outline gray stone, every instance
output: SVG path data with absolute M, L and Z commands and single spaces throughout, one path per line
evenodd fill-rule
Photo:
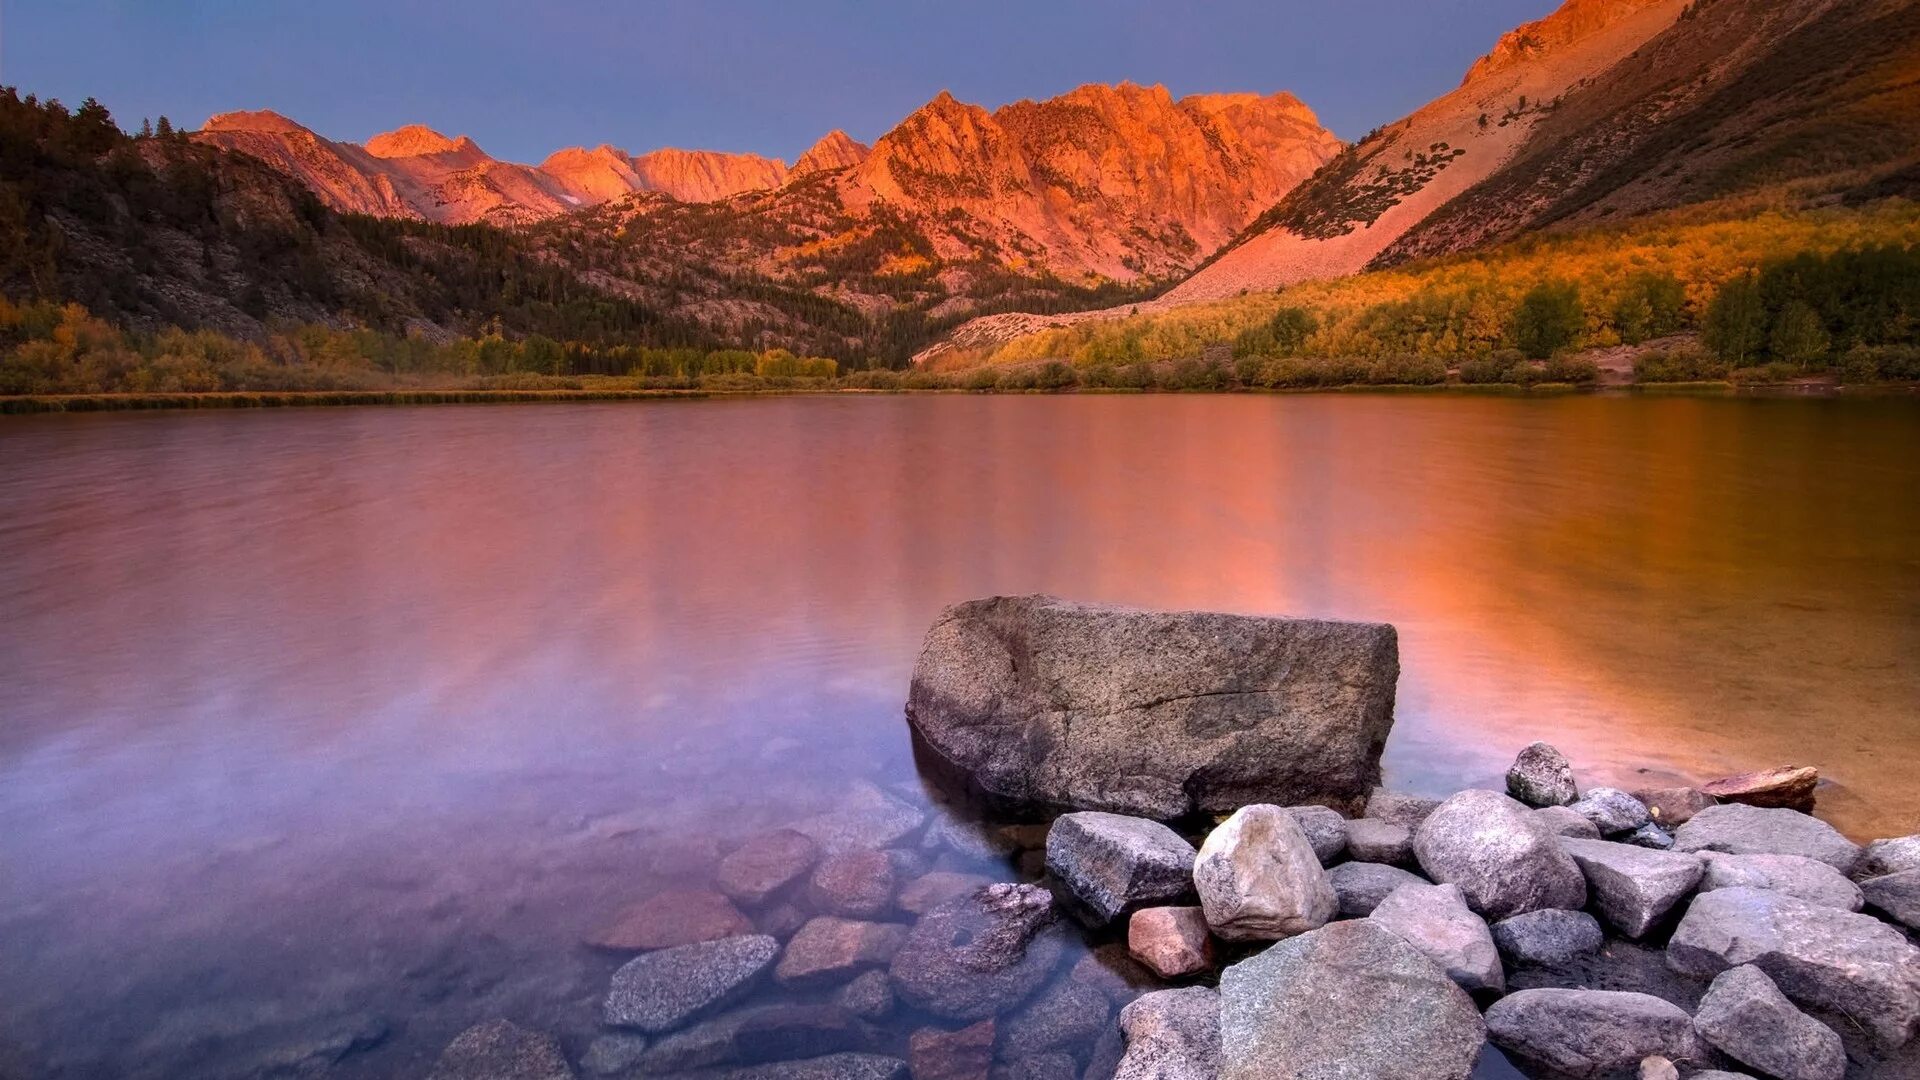
M 1395 934 L 1368 920 L 1339 922 L 1282 942 L 1224 971 L 1221 984 L 1222 1080 L 1277 1080 L 1284 1077 L 1365 1077 L 1374 1080 L 1465 1080 L 1485 1040 L 1485 1029 L 1471 998 L 1433 961 Z
M 1676 851 L 1716 850 L 1733 854 L 1788 854 L 1817 859 L 1846 874 L 1860 858 L 1861 850 L 1825 822 L 1794 810 L 1727 804 L 1703 809 L 1675 832 Z
M 1441 966 L 1453 980 L 1471 993 L 1486 992 L 1497 994 L 1506 989 L 1500 955 L 1486 923 L 1469 909 L 1457 885 L 1410 884 L 1400 887 L 1379 904 L 1368 918 L 1399 936 Z
M 1081 812 L 1060 816 L 1049 831 L 1046 852 L 1047 867 L 1076 901 L 1076 912 L 1098 927 L 1140 907 L 1170 903 L 1192 896 L 1195 850 L 1187 841 L 1158 821 L 1101 812 Z
M 1674 846 L 1673 835 L 1657 823 L 1650 822 L 1630 832 L 1616 837 L 1617 842 L 1654 850 L 1671 850 Z
M 1091 1044 L 1106 1027 L 1111 1016 L 1111 1005 L 1106 995 L 1094 988 L 1068 978 L 1058 978 L 1020 1008 L 1002 1019 L 999 1040 L 1003 1056 L 1037 1055 Z
M 1022 1056 L 1001 1064 L 995 1065 L 990 1075 L 990 1080 L 1080 1080 L 1080 1069 L 1072 1054 L 1057 1052 Z
M 648 1037 L 635 1033 L 615 1033 L 597 1037 L 590 1043 L 581 1060 L 582 1068 L 592 1076 L 613 1076 L 627 1073 L 639 1065 L 649 1044 Z
M 1221 1075 L 1221 997 L 1209 988 L 1191 987 L 1147 993 L 1121 1009 L 1120 1024 L 1127 1046 L 1115 1074 L 1115 1080 L 1217 1080 Z
M 846 981 L 865 970 L 887 966 L 905 939 L 909 928 L 899 924 L 868 922 L 821 915 L 809 921 L 797 931 L 787 945 L 774 971 L 775 980 L 784 985 L 799 987 L 831 985 Z
M 1328 871 L 1328 880 L 1335 893 L 1338 917 L 1353 918 L 1368 916 L 1393 891 L 1407 884 L 1429 884 L 1425 879 L 1409 871 L 1385 864 L 1354 862 L 1337 865 Z
M 681 1026 L 700 1015 L 719 1008 L 743 995 L 773 964 L 781 946 L 772 936 L 749 935 L 681 946 L 646 954 L 627 963 L 615 973 L 603 1009 L 605 1022 L 611 1026 L 632 1028 L 651 1033 L 665 1032 Z
M 838 991 L 834 999 L 835 1003 L 853 1015 L 870 1021 L 884 1018 L 894 1010 L 895 1000 L 889 977 L 884 970 L 872 970 L 857 976 Z
M 981 862 L 1000 858 L 1013 854 L 1017 849 L 1002 836 L 998 827 L 981 822 L 947 817 L 936 819 L 928 828 L 922 846 L 929 848 L 944 848 L 972 861 Z
M 1859 884 L 1865 903 L 1905 926 L 1920 930 L 1920 870 L 1908 870 L 1862 880 Z
M 1442 803 L 1440 799 L 1406 793 L 1392 792 L 1376 787 L 1368 796 L 1364 814 L 1366 818 L 1383 821 L 1414 830 Z
M 1866 846 L 1853 874 L 1858 878 L 1875 877 L 1910 870 L 1920 869 L 1920 834 L 1874 840 Z
M 1326 807 L 1309 805 L 1286 808 L 1300 826 L 1315 854 L 1324 867 L 1340 857 L 1347 850 L 1348 832 L 1346 820 L 1337 812 Z
M 1125 1005 L 1145 993 L 1165 987 L 1165 983 L 1149 969 L 1133 959 L 1124 943 L 1112 942 L 1095 947 L 1073 964 L 1069 974 L 1069 978 L 1102 992 L 1116 1005 Z
M 760 905 L 781 889 L 799 879 L 811 869 L 819 856 L 819 844 L 811 837 L 791 829 L 781 829 L 752 838 L 720 861 L 716 873 L 716 883 L 722 892 L 736 901 L 750 905 Z
M 877 1031 L 844 1009 L 832 1005 L 779 1003 L 729 1011 L 658 1039 L 637 1062 L 638 1074 L 647 1076 L 727 1065 L 751 1065 L 797 1058 L 806 1059 L 828 1054 L 871 1049 L 881 1038 Z
M 1326 873 L 1294 817 L 1278 806 L 1258 804 L 1239 809 L 1207 837 L 1191 872 L 1209 926 L 1223 939 L 1240 941 L 1274 939 L 1304 932 L 1325 924 L 1337 910 L 1337 900 Z
M 1705 870 L 1701 857 L 1684 853 L 1656 851 L 1625 844 L 1563 838 L 1562 845 L 1585 873 L 1593 904 L 1608 923 L 1629 938 L 1638 939 L 1696 887 Z
M 1699 853 L 1707 866 L 1699 888 L 1703 892 L 1722 888 L 1743 887 L 1772 889 L 1806 901 L 1849 911 L 1859 911 L 1863 904 L 1861 888 L 1828 864 L 1802 856 L 1761 854 L 1740 855 L 1704 850 Z
M 1557 966 L 1570 964 L 1598 952 L 1604 943 L 1604 933 L 1598 921 L 1586 912 L 1547 909 L 1518 915 L 1493 924 L 1491 933 L 1497 947 L 1508 960 L 1519 966 Z
M 718 1074 L 717 1080 L 908 1080 L 907 1063 L 897 1058 L 867 1053 L 838 1053 L 805 1060 L 780 1062 L 730 1070 Z
M 1848 1059 L 1839 1034 L 1796 1008 L 1761 969 L 1749 965 L 1730 969 L 1717 976 L 1697 1008 L 1694 1022 L 1698 1032 L 1707 1041 L 1741 1063 L 1781 1080 L 1843 1080 Z
M 1647 994 L 1598 990 L 1528 989 L 1511 994 L 1490 1006 L 1485 1017 L 1490 1040 L 1508 1054 L 1575 1078 L 1601 1077 L 1617 1070 L 1634 1068 L 1643 1059 L 1653 1054 L 1680 1061 L 1698 1061 L 1703 1055 L 1688 1014 L 1676 1005 Z
M 574 1080 L 575 1075 L 555 1038 L 548 1034 L 528 1030 L 503 1019 L 480 1024 L 468 1029 L 450 1043 L 441 1054 L 427 1080 Z
M 925 812 L 868 781 L 855 781 L 846 796 L 832 809 L 794 824 L 793 829 L 813 839 L 826 854 L 862 850 L 876 850 L 890 847 L 914 833 L 925 821 Z
M 1651 818 L 1648 808 L 1636 798 L 1621 790 L 1608 787 L 1592 788 L 1582 799 L 1570 804 L 1570 808 L 1589 820 L 1605 838 L 1631 832 L 1649 823 Z
M 1677 787 L 1640 789 L 1632 792 L 1633 796 L 1647 806 L 1653 821 L 1669 829 L 1675 828 L 1689 820 L 1702 809 L 1718 804 L 1718 800 L 1694 787 Z
M 1580 798 L 1571 765 L 1560 751 L 1545 742 L 1536 742 L 1524 748 L 1506 774 L 1507 791 L 1512 797 L 1530 806 L 1539 807 L 1571 804 Z
M 1597 840 L 1601 839 L 1600 831 L 1588 818 L 1568 806 L 1552 806 L 1536 809 L 1533 814 L 1557 836 Z
M 1347 823 L 1347 853 L 1353 861 L 1396 865 L 1413 861 L 1412 833 L 1407 827 L 1380 820 L 1363 818 Z
M 1459 884 L 1470 908 L 1492 920 L 1543 908 L 1579 909 L 1586 903 L 1586 882 L 1579 868 L 1562 848 L 1559 840 L 1530 809 L 1498 792 L 1470 789 L 1451 796 L 1415 830 L 1415 855 L 1427 876 L 1437 882 Z
M 1049 892 L 1034 885 L 996 884 L 932 910 L 918 922 L 894 957 L 890 970 L 896 993 L 912 1006 L 951 1020 L 978 1020 L 1012 1008 L 1045 982 L 1063 955 L 1064 939 Z
M 1766 973 L 1788 997 L 1807 1009 L 1847 1016 L 1871 1032 L 1881 1045 L 1894 1048 L 1908 1041 L 1920 1016 L 1920 954 L 1899 931 L 1874 918 L 1808 902 L 1772 890 L 1727 888 L 1698 894 L 1667 945 L 1667 958 L 1674 970 L 1699 978 L 1710 978 L 1731 967 L 1752 964 Z
M 1193 812 L 1222 813 L 1260 799 L 1357 809 L 1379 776 L 1379 755 L 1390 730 L 1398 662 L 1397 638 L 1392 626 L 1189 612 L 1154 612 L 1080 605 L 1042 596 L 989 598 L 948 607 L 929 629 L 913 677 L 906 713 L 930 753 L 998 799 L 1169 819 Z

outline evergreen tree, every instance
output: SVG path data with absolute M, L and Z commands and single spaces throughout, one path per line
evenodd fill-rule
M 1773 356 L 1777 359 L 1804 367 L 1810 367 L 1827 355 L 1830 344 L 1829 335 L 1818 313 L 1808 304 L 1799 300 L 1793 300 L 1784 305 L 1774 321 L 1769 344 Z
M 1569 282 L 1543 282 L 1530 291 L 1523 299 L 1515 317 L 1515 341 L 1522 353 L 1528 358 L 1542 360 L 1574 344 L 1584 330 L 1584 309 L 1577 285 Z
M 1707 309 L 1703 326 L 1703 340 L 1706 346 L 1721 359 L 1737 367 L 1746 365 L 1755 360 L 1764 341 L 1766 328 L 1765 311 L 1755 276 L 1750 273 L 1723 284 Z

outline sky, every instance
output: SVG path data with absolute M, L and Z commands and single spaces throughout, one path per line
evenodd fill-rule
M 836 126 L 868 143 L 943 89 L 991 108 L 1021 98 L 1046 98 L 1088 82 L 1164 83 L 1175 95 L 1221 91 L 1294 92 L 1339 136 L 1352 140 L 1457 85 L 1469 64 L 1510 27 L 1548 13 L 1556 0 L 1015 0 L 967 3 L 884 0 L 0 0 L 0 83 L 72 103 L 96 96 L 128 127 L 161 114 L 194 128 L 213 112 L 275 108 L 330 138 L 356 141 L 410 122 L 472 137 L 497 158 L 537 162 L 559 147 L 608 143 L 636 152 L 665 145 L 761 153 L 791 159 Z

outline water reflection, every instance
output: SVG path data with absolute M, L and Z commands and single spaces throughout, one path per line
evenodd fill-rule
M 900 706 L 919 634 L 944 602 L 991 593 L 1045 591 L 1087 600 L 1380 619 L 1400 626 L 1404 673 L 1388 771 L 1398 785 L 1433 791 L 1493 780 L 1521 743 L 1551 737 L 1592 781 L 1704 775 L 1788 761 L 1816 760 L 1833 780 L 1822 811 L 1859 835 L 1920 829 L 1920 555 L 1920 403 L 1905 400 L 1323 398 L 912 398 L 12 419 L 0 426 L 0 860 L 0 1037 L 53 1076 L 214 1075 L 277 1053 L 348 1076 L 418 1076 L 449 1037 L 474 1020 L 505 1014 L 585 1041 L 612 961 L 577 945 L 613 912 L 668 885 L 701 878 L 740 837 L 820 811 L 858 779 L 909 792 L 914 778 Z

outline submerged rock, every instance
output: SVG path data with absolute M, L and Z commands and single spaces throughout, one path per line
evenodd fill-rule
M 1907 1042 L 1920 1018 L 1920 954 L 1902 933 L 1872 917 L 1814 904 L 1769 889 L 1729 888 L 1698 894 L 1667 945 L 1668 963 L 1677 971 L 1699 978 L 1710 978 L 1731 967 L 1751 964 L 1765 972 L 1788 997 L 1806 1008 L 1847 1016 L 1870 1031 L 1881 1045 L 1894 1048 Z
M 1069 978 L 1057 978 L 1017 1010 L 1002 1018 L 999 1041 L 1003 1056 L 1032 1056 L 1091 1044 L 1106 1028 L 1112 1012 L 1111 1002 L 1103 992 Z
M 528 1030 L 503 1019 L 480 1024 L 468 1029 L 450 1043 L 441 1054 L 427 1080 L 574 1080 L 575 1075 L 555 1038 L 549 1034 Z
M 1700 857 L 1686 853 L 1654 851 L 1622 843 L 1565 839 L 1561 844 L 1585 873 L 1595 907 L 1610 924 L 1629 938 L 1639 938 L 1696 887 L 1705 870 Z
M 1378 778 L 1378 761 L 1391 724 L 1399 657 L 1392 626 L 1190 612 L 1166 613 L 1080 605 L 1042 596 L 990 598 L 949 607 L 930 628 L 915 669 L 906 712 L 926 748 L 987 792 L 1004 800 L 1170 818 L 1194 812 L 1226 812 L 1249 802 L 1316 803 L 1356 810 Z
M 1702 1037 L 1737 1061 L 1781 1080 L 1843 1080 L 1848 1060 L 1839 1034 L 1797 1009 L 1761 970 L 1750 965 L 1732 968 L 1716 977 L 1700 1004 L 1693 1022 Z
M 902 910 L 915 915 L 920 915 L 944 903 L 973 893 L 992 882 L 987 878 L 977 874 L 943 871 L 933 871 L 917 878 L 902 887 L 897 898 L 897 904 Z
M 1221 1010 L 1219 994 L 1209 988 L 1194 987 L 1158 991 L 1141 996 L 1121 1010 L 1120 1023 L 1127 1045 L 1114 1080 L 1219 1080 L 1221 1057 Z
M 1395 934 L 1367 919 L 1333 924 L 1282 942 L 1224 971 L 1220 989 L 1223 1080 L 1277 1080 L 1300 1077 L 1366 1077 L 1375 1080 L 1466 1080 L 1485 1039 L 1485 1028 L 1471 999 L 1436 963 Z
M 586 938 L 586 944 L 617 951 L 645 951 L 750 934 L 756 929 L 725 895 L 701 890 L 671 890 L 660 893 L 625 910 L 608 926 Z
M 819 844 L 811 837 L 792 829 L 782 829 L 751 838 L 720 861 L 716 874 L 716 883 L 722 892 L 736 901 L 752 906 L 764 903 L 776 892 L 799 879 L 811 869 L 819 856 Z
M 581 1059 L 581 1066 L 589 1074 L 595 1076 L 614 1076 L 628 1073 L 639 1065 L 649 1045 L 648 1036 L 622 1032 L 598 1036 L 588 1047 Z
M 654 1033 L 669 1031 L 739 998 L 772 966 L 781 946 L 772 936 L 749 935 L 676 947 L 645 954 L 626 964 L 615 973 L 603 1009 L 606 1024 Z
M 849 851 L 877 850 L 891 847 L 919 829 L 925 821 L 925 811 L 867 781 L 855 781 L 846 796 L 834 808 L 794 824 L 792 829 L 814 840 L 824 853 L 833 854 Z
M 899 924 L 867 922 L 821 915 L 809 921 L 796 932 L 786 947 L 774 971 L 775 981 L 788 986 L 821 986 L 844 981 L 867 969 L 887 966 L 905 939 L 909 928 Z
M 1412 884 L 1397 889 L 1373 910 L 1369 919 L 1399 936 L 1441 966 L 1453 980 L 1471 993 L 1502 993 L 1506 986 L 1499 953 L 1486 923 L 1468 908 L 1457 885 Z
M 894 1010 L 895 1000 L 890 980 L 885 970 L 872 970 L 859 975 L 840 989 L 834 997 L 835 1004 L 856 1016 L 870 1021 L 883 1018 Z
M 1191 872 L 1208 923 L 1222 939 L 1242 941 L 1276 939 L 1314 929 L 1326 923 L 1337 910 L 1337 900 L 1324 869 L 1294 817 L 1277 806 L 1255 804 L 1237 811 L 1207 837 Z
M 914 1080 L 986 1080 L 992 1063 L 996 1034 L 995 1020 L 988 1018 L 956 1031 L 924 1027 L 913 1033 L 909 1041 L 909 1070 Z
M 1065 946 L 1050 893 L 1034 885 L 996 884 L 930 911 L 914 927 L 892 961 L 890 972 L 897 994 L 914 1007 L 951 1020 L 979 1020 L 1017 1005 L 1045 982 L 1061 958 Z
M 1069 973 L 1071 979 L 1101 992 L 1117 1005 L 1125 1005 L 1145 993 L 1165 988 L 1165 983 L 1149 969 L 1132 958 L 1125 944 L 1115 942 L 1098 946 L 1074 963 Z
M 1392 892 L 1404 885 L 1415 884 L 1430 884 L 1427 880 L 1409 871 L 1383 864 L 1354 862 L 1337 865 L 1328 871 L 1328 880 L 1335 893 L 1338 917 L 1349 918 L 1368 916 Z
M 1128 926 L 1128 948 L 1131 955 L 1162 978 L 1176 978 L 1204 971 L 1212 965 L 1213 953 L 1208 925 L 1200 907 L 1158 907 L 1143 909 L 1134 913 Z
M 658 1039 L 637 1062 L 638 1075 L 653 1076 L 724 1065 L 752 1065 L 795 1058 L 808 1059 L 832 1053 L 868 1050 L 881 1040 L 878 1032 L 844 1009 L 832 1005 L 780 1003 L 731 1011 Z
M 1527 807 L 1497 792 L 1468 789 L 1449 798 L 1415 830 L 1415 855 L 1428 876 L 1437 882 L 1459 885 L 1471 909 L 1492 920 L 1543 908 L 1581 908 L 1586 903 L 1586 881 L 1580 869 L 1562 848 L 1558 837 Z
M 1811 813 L 1815 804 L 1815 792 L 1819 777 L 1817 768 L 1803 766 L 1791 766 L 1770 769 L 1723 778 L 1701 785 L 1702 793 L 1728 803 L 1737 803 L 1766 808 L 1780 807 Z
M 1139 907 L 1176 901 L 1192 895 L 1195 851 L 1189 843 L 1160 822 L 1098 811 L 1063 815 L 1054 822 L 1047 839 L 1047 867 L 1077 902 L 1076 912 L 1098 927 Z
M 1492 925 L 1490 933 L 1501 954 L 1513 963 L 1522 966 L 1555 966 L 1568 964 L 1599 951 L 1605 942 L 1604 932 L 1596 918 L 1586 912 L 1546 909 L 1514 916 Z
M 1598 1078 L 1618 1070 L 1635 1068 L 1642 1059 L 1656 1055 L 1670 1059 L 1697 1061 L 1703 1054 L 1686 1010 L 1648 994 L 1593 990 L 1531 989 L 1512 993 L 1489 1008 L 1485 1017 L 1489 1038 L 1505 1052 L 1573 1078 Z
M 1761 854 L 1740 856 L 1705 849 L 1699 853 L 1707 867 L 1699 887 L 1702 892 L 1723 888 L 1740 887 L 1772 889 L 1806 901 L 1849 911 L 1859 911 L 1863 904 L 1861 888 L 1828 864 L 1802 856 Z
M 886 851 L 851 851 L 827 857 L 816 867 L 808 883 L 808 899 L 814 910 L 823 914 L 864 919 L 883 915 L 892 908 L 895 879 L 892 861 Z
M 907 1063 L 896 1058 L 871 1053 L 838 1053 L 810 1059 L 782 1062 L 725 1071 L 715 1080 L 907 1080 L 908 1072 Z
M 1524 748 L 1506 774 L 1507 789 L 1510 796 L 1532 807 L 1566 805 L 1574 802 L 1580 797 L 1571 765 L 1560 751 L 1545 742 L 1536 742 Z
M 1676 851 L 1716 850 L 1733 854 L 1777 854 L 1798 855 L 1824 862 L 1846 875 L 1861 857 L 1861 849 L 1824 822 L 1794 810 L 1760 808 L 1737 804 L 1725 804 L 1704 809 L 1675 832 Z

